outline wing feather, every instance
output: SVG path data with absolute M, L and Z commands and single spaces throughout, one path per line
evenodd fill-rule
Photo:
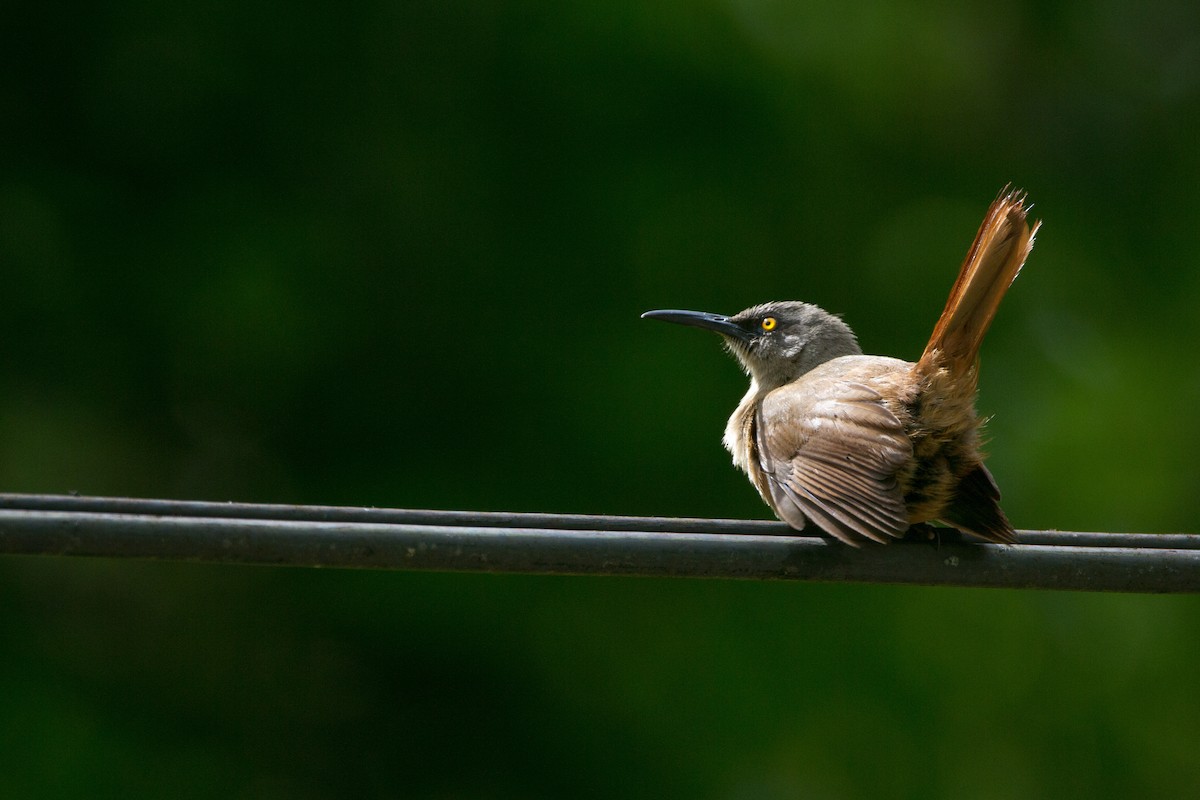
M 794 518 L 809 519 L 833 536 L 857 547 L 865 540 L 884 542 L 904 534 L 908 527 L 907 512 L 897 474 L 912 457 L 912 446 L 899 419 L 883 402 L 881 395 L 866 384 L 840 381 L 821 381 L 816 386 L 791 384 L 771 392 L 760 409 L 756 427 L 757 455 L 777 512 L 795 528 Z

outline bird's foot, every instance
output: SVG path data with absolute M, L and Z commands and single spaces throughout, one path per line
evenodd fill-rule
M 901 540 L 922 543 L 931 543 L 936 547 L 940 547 L 944 543 L 957 543 L 963 541 L 964 537 L 962 532 L 954 528 L 937 526 L 922 522 L 912 525 L 904 535 Z

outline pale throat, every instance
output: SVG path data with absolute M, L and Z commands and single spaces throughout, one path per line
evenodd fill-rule
M 732 455 L 734 465 L 748 473 L 751 454 L 750 444 L 747 440 L 748 424 L 748 417 L 754 414 L 760 395 L 760 388 L 757 379 L 752 377 L 749 389 L 727 422 L 723 437 L 723 445 Z

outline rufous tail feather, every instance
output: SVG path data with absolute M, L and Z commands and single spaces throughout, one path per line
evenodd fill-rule
M 1031 250 L 1040 222 L 1028 225 L 1025 193 L 1010 189 L 992 203 L 961 268 L 948 300 L 918 364 L 927 368 L 948 368 L 953 372 L 966 371 L 975 365 L 982 340 L 1005 293 L 1018 274 Z

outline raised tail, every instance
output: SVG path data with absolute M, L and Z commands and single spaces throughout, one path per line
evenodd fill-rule
M 970 369 L 975 365 L 982 340 L 1006 291 L 1016 277 L 1032 248 L 1040 222 L 1029 225 L 1026 220 L 1025 193 L 1010 189 L 992 203 L 961 268 L 946 305 L 918 364 L 926 369 L 947 368 L 956 373 Z

